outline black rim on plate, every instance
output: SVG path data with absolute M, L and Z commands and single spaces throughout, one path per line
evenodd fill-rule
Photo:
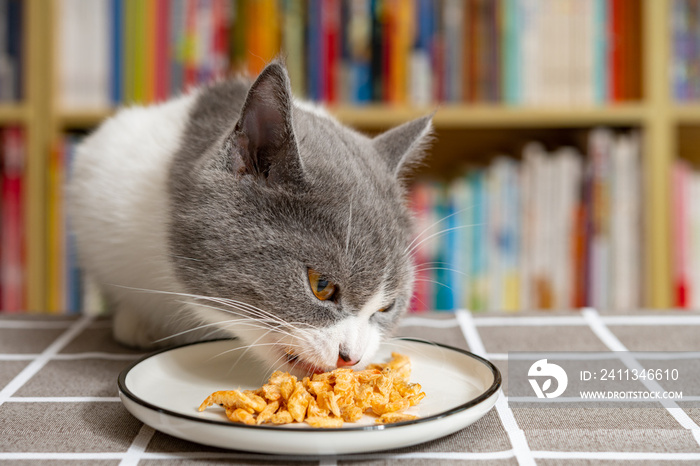
M 190 346 L 209 343 L 217 341 L 226 341 L 223 339 L 202 341 L 183 344 L 178 346 L 161 349 L 138 359 L 122 370 L 118 378 L 118 388 L 122 394 L 135 403 L 156 412 L 187 420 L 237 429 L 241 428 L 250 429 L 276 430 L 290 432 L 302 432 L 306 431 L 319 432 L 377 431 L 437 420 L 457 413 L 479 404 L 490 397 L 499 390 L 502 382 L 500 371 L 489 361 L 479 356 L 465 350 L 440 343 L 428 342 L 408 337 L 398 339 L 407 341 L 439 347 L 461 353 L 482 363 L 490 370 L 493 376 L 493 383 L 483 393 L 469 401 L 450 409 L 434 415 L 397 423 L 350 427 L 334 428 L 323 428 L 303 427 L 291 429 L 287 427 L 272 425 L 249 425 L 201 418 L 169 410 L 145 401 L 133 393 L 126 385 L 126 377 L 133 368 L 144 361 L 162 353 Z

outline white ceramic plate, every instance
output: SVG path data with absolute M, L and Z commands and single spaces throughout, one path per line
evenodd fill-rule
M 418 405 L 407 412 L 420 416 L 418 420 L 388 425 L 376 425 L 372 416 L 366 416 L 357 423 L 347 423 L 340 429 L 314 429 L 305 424 L 282 426 L 263 425 L 255 426 L 235 424 L 227 420 L 221 407 L 212 407 L 200 413 L 197 409 L 201 402 L 214 391 L 229 389 L 256 389 L 265 383 L 269 374 L 244 350 L 236 350 L 240 344 L 237 340 L 220 340 L 185 345 L 151 354 L 132 364 L 119 375 L 118 383 L 121 399 L 128 411 L 143 422 L 157 430 L 187 440 L 217 447 L 274 454 L 298 454 L 315 455 L 357 453 L 403 447 L 428 441 L 450 434 L 471 424 L 488 412 L 495 405 L 502 377 L 494 365 L 480 357 L 459 349 L 411 339 L 401 339 L 382 346 L 373 360 L 379 362 L 389 360 L 392 350 L 408 355 L 412 363 L 411 381 L 420 383 L 427 397 Z

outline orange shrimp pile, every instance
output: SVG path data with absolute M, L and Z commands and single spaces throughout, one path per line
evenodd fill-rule
M 329 372 L 306 377 L 300 382 L 295 376 L 279 371 L 274 372 L 266 384 L 256 390 L 235 390 L 214 392 L 200 405 L 199 412 L 215 404 L 224 407 L 228 419 L 234 422 L 252 425 L 300 423 L 304 422 L 313 427 L 335 428 L 343 426 L 344 422 L 356 422 L 366 414 L 375 416 L 377 423 L 385 424 L 412 420 L 418 417 L 403 412 L 411 406 L 415 406 L 426 396 L 420 384 L 408 382 L 411 370 L 409 357 L 392 352 L 392 360 L 383 364 L 371 364 L 366 370 L 358 371 L 343 367 Z

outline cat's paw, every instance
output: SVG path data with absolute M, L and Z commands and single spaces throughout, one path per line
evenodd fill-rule
M 113 324 L 113 337 L 120 343 L 130 347 L 142 349 L 152 349 L 160 346 L 159 338 L 153 330 L 147 320 L 139 317 L 138 313 L 125 310 L 117 310 L 114 315 Z

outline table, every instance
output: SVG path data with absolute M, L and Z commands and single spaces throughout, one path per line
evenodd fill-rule
M 427 339 L 469 350 L 493 361 L 504 375 L 504 395 L 487 415 L 469 427 L 442 439 L 399 450 L 335 457 L 283 457 L 222 450 L 180 440 L 158 432 L 140 423 L 125 410 L 117 397 L 116 377 L 122 369 L 142 354 L 112 341 L 110 320 L 105 318 L 0 314 L 0 460 L 18 464 L 32 464 L 49 459 L 51 464 L 83 464 L 113 465 L 218 464 L 226 462 L 241 464 L 288 463 L 334 465 L 359 463 L 417 465 L 456 464 L 553 464 L 580 465 L 610 460 L 611 464 L 700 463 L 700 408 L 684 407 L 679 403 L 677 408 L 564 408 L 552 409 L 511 407 L 507 400 L 508 353 L 515 351 L 700 351 L 700 313 L 685 311 L 646 311 L 618 314 L 585 309 L 572 311 L 472 314 L 468 312 L 415 314 L 405 317 L 397 334 Z

